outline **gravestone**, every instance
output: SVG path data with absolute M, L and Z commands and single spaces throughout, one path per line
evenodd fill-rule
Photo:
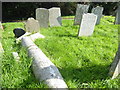
M 97 19 L 97 15 L 96 15 L 92 13 L 86 13 L 88 14 L 83 14 L 83 16 L 80 27 L 78 34 L 78 36 L 89 36 L 93 34 L 91 33 L 93 33 L 96 22 Z
M 49 19 L 50 27 L 57 26 L 61 26 L 62 24 L 61 12 L 60 8 L 56 7 L 52 7 L 54 8 L 50 8 L 49 11 Z
M 90 5 L 78 4 L 77 5 L 76 14 L 74 20 L 74 25 L 80 25 L 81 23 L 82 18 L 83 14 L 88 12 L 89 6 Z
M 0 29 L 4 30 L 3 29 L 3 27 L 1 21 L 0 22 Z
M 18 38 L 26 33 L 23 29 L 19 28 L 15 28 L 13 31 L 13 33 L 14 33 L 16 38 Z
M 97 14 L 97 19 L 96 24 L 97 26 L 100 22 L 100 18 L 101 19 L 103 11 L 103 7 L 98 6 L 92 9 L 92 14 L 93 12 L 96 16 Z
M 119 44 L 118 50 L 115 57 L 113 62 L 112 63 L 109 71 L 109 75 L 112 76 L 112 79 L 116 78 L 120 73 L 120 46 Z
M 115 24 L 120 24 L 120 4 L 119 2 L 118 7 L 116 11 Z
M 49 23 L 49 13 L 48 9 L 42 8 L 37 8 L 36 11 L 36 20 L 38 20 L 40 27 L 45 28 L 47 28 Z
M 33 18 L 28 18 L 27 22 L 25 24 L 26 31 L 32 33 L 39 32 L 40 29 L 39 22 Z

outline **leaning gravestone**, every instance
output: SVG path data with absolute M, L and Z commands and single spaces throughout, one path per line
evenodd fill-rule
M 39 22 L 33 18 L 28 18 L 27 22 L 25 24 L 26 31 L 32 33 L 39 32 L 40 29 Z
M 82 18 L 83 14 L 88 12 L 89 6 L 90 5 L 78 4 L 77 5 L 76 14 L 74 20 L 74 25 L 80 25 L 81 23 Z
M 83 14 L 83 19 L 82 17 L 81 25 L 79 31 L 78 36 L 89 36 L 93 34 L 91 33 L 93 33 L 96 22 L 97 18 L 97 15 L 96 15 L 92 13 L 86 13 L 88 14 Z
M 97 14 L 97 19 L 96 24 L 97 26 L 100 22 L 100 18 L 101 19 L 103 11 L 103 7 L 98 6 L 92 9 L 92 14 L 93 12 L 96 16 Z
M 113 62 L 112 63 L 109 71 L 109 75 L 112 76 L 112 79 L 116 78 L 120 73 L 120 46 L 119 44 L 118 50 L 115 57 Z
M 40 27 L 44 27 L 42 28 L 48 27 L 49 21 L 49 13 L 48 9 L 42 8 L 37 8 L 36 11 L 36 20 L 38 20 Z
M 116 11 L 116 13 L 115 24 L 120 24 L 120 2 Z
M 61 12 L 60 8 L 56 7 L 52 7 L 54 8 L 50 8 L 49 11 L 49 19 L 50 27 L 57 26 L 61 26 L 62 24 Z

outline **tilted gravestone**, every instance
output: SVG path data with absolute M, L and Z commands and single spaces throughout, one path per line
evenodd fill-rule
M 119 44 L 118 50 L 115 57 L 113 62 L 112 63 L 109 71 L 109 75 L 112 76 L 112 79 L 116 78 L 120 73 L 120 46 Z
M 86 13 L 88 14 L 83 14 L 83 16 L 80 27 L 78 34 L 78 36 L 89 36 L 93 34 L 91 33 L 93 33 L 96 22 L 97 19 L 97 15 L 96 15 L 92 13 Z
M 49 19 L 50 27 L 57 26 L 61 26 L 62 24 L 61 11 L 59 7 L 52 7 L 54 8 L 50 8 L 49 11 Z
M 19 28 L 15 28 L 13 31 L 13 33 L 14 33 L 16 38 L 18 38 L 26 33 L 23 29 Z
M 25 27 L 27 32 L 36 33 L 34 32 L 39 32 L 40 29 L 39 22 L 33 18 L 28 18 L 27 22 L 25 23 Z
M 120 24 L 120 4 L 119 2 L 118 7 L 116 11 L 116 13 L 115 24 Z
M 78 4 L 77 5 L 76 14 L 74 20 L 74 25 L 80 25 L 81 23 L 82 18 L 83 14 L 88 12 L 89 6 L 90 5 Z
M 96 24 L 97 26 L 100 22 L 100 18 L 101 19 L 103 11 L 103 7 L 98 6 L 92 9 L 92 14 L 93 12 L 96 16 L 97 14 L 97 19 Z
M 40 27 L 45 28 L 47 28 L 49 23 L 49 10 L 44 8 L 37 8 L 36 11 L 36 20 L 38 20 Z

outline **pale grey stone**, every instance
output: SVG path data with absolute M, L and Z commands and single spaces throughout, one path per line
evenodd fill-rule
M 79 31 L 78 36 L 89 36 L 93 34 L 91 33 L 93 33 L 96 22 L 97 18 L 97 15 L 96 15 L 92 13 L 86 13 L 88 14 L 83 14 L 83 16 L 80 27 Z
M 50 8 L 49 11 L 49 19 L 50 27 L 57 26 L 61 26 L 62 24 L 61 12 L 60 8 L 56 7 L 52 7 L 54 8 Z
M 20 58 L 17 52 L 12 52 L 12 54 L 15 60 L 18 61 L 20 60 Z
M 28 18 L 27 22 L 25 24 L 26 31 L 32 33 L 39 32 L 40 28 L 38 21 L 33 18 Z
M 116 11 L 116 13 L 115 24 L 120 24 L 120 3 Z
M 119 51 L 117 51 L 114 59 L 112 63 L 109 71 L 109 75 L 112 76 L 112 79 L 116 78 L 120 73 L 120 44 L 118 50 Z
M 40 27 L 45 28 L 47 28 L 49 24 L 49 10 L 44 8 L 37 8 L 36 11 L 36 20 L 40 21 L 39 22 Z
M 4 50 L 0 41 L 0 54 L 4 53 Z
M 67 88 L 67 86 L 63 79 L 63 78 L 58 69 L 49 59 L 41 50 L 41 49 L 37 47 L 29 37 L 23 37 L 22 40 L 22 45 L 26 47 L 27 47 L 27 49 L 29 57 L 31 57 L 33 60 L 32 65 L 33 73 L 34 73 L 36 78 L 41 82 L 42 81 L 47 84 L 49 88 Z
M 74 25 L 80 25 L 81 23 L 82 18 L 83 14 L 88 12 L 89 6 L 90 5 L 78 4 L 77 5 L 76 14 L 74 20 Z
M 29 37 L 32 41 L 36 41 L 34 40 L 41 38 L 45 38 L 45 36 L 39 33 L 36 33 L 29 36 Z
M 101 19 L 103 11 L 103 7 L 98 6 L 92 9 L 92 14 L 93 12 L 96 16 L 97 14 L 97 19 L 96 24 L 97 26 L 100 22 L 100 18 Z
M 0 22 L 0 29 L 4 29 L 3 28 L 1 21 Z

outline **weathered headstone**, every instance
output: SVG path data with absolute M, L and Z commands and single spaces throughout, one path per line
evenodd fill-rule
M 96 16 L 97 14 L 97 19 L 96 24 L 97 26 L 100 22 L 100 18 L 101 19 L 103 11 L 103 7 L 98 6 L 92 9 L 92 14 L 93 12 Z
M 57 26 L 61 26 L 62 24 L 61 12 L 60 8 L 56 7 L 52 7 L 54 8 L 50 8 L 49 11 L 49 19 L 50 27 Z
M 93 33 L 96 22 L 97 18 L 97 15 L 96 15 L 92 13 L 86 13 L 88 14 L 83 14 L 83 19 L 82 17 L 81 25 L 79 31 L 78 36 L 89 36 L 93 34 L 91 33 Z
M 118 7 L 116 11 L 116 13 L 115 24 L 120 24 L 120 4 L 119 2 Z
M 40 27 L 44 27 L 42 28 L 48 27 L 49 21 L 49 10 L 44 8 L 37 8 L 36 11 L 36 20 L 38 20 Z
M 81 23 L 82 18 L 83 14 L 88 12 L 89 6 L 90 5 L 78 4 L 77 5 L 76 14 L 74 20 L 74 25 L 80 25 Z
M 120 44 L 119 47 L 113 62 L 112 63 L 109 71 L 109 75 L 112 76 L 112 79 L 116 78 L 120 73 Z
M 13 31 L 13 33 L 14 33 L 16 38 L 18 38 L 26 33 L 23 29 L 19 28 L 15 28 Z
M 27 22 L 25 24 L 26 31 L 32 33 L 39 32 L 40 29 L 39 22 L 33 18 L 28 18 Z
M 4 29 L 3 28 L 1 21 L 0 22 L 0 29 Z

